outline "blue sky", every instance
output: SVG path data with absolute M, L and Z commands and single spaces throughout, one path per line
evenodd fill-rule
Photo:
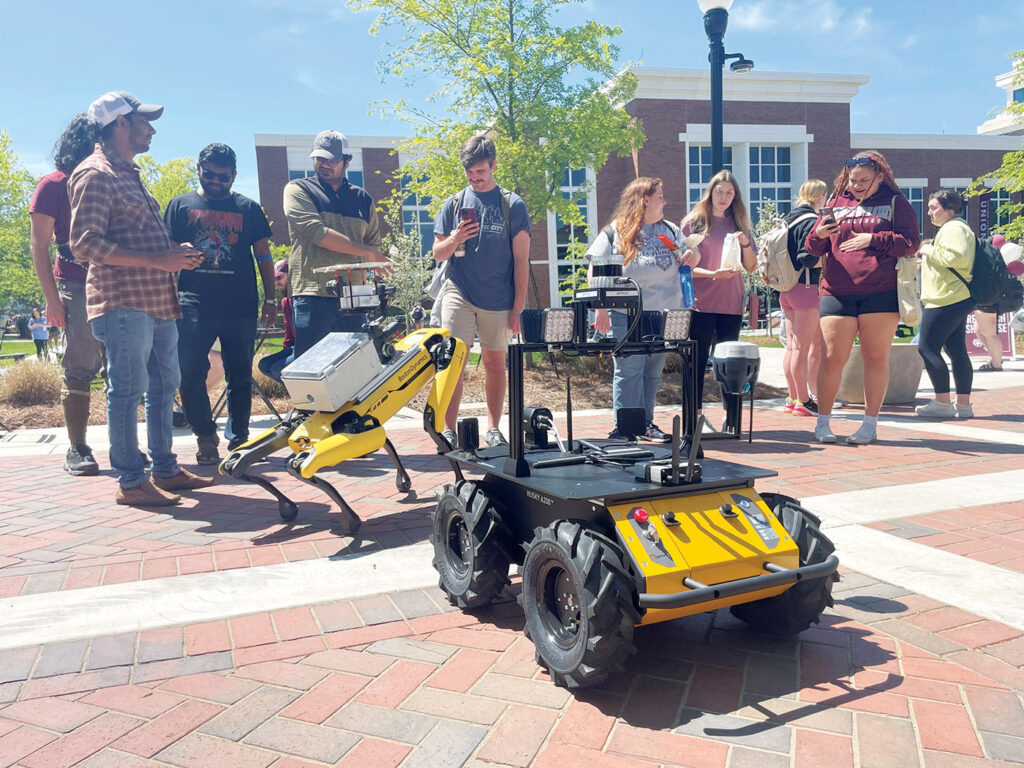
M 4 5 L 5 39 L 0 51 L 0 128 L 8 131 L 21 161 L 36 174 L 49 170 L 48 156 L 54 140 L 70 117 L 106 90 L 128 90 L 144 101 L 166 105 L 151 152 L 158 161 L 196 153 L 210 141 L 224 141 L 239 151 L 238 191 L 257 198 L 253 133 L 313 133 L 328 126 L 355 135 L 404 133 L 403 123 L 371 114 L 370 103 L 381 98 L 420 98 L 429 88 L 411 91 L 393 80 L 382 84 L 375 68 L 382 40 L 366 34 L 373 16 L 350 12 L 342 0 L 180 0 L 173 2 L 50 0 L 8 0 Z M 1010 69 L 1009 52 L 1024 47 L 1024 1 L 994 0 L 977 5 L 949 0 L 896 0 L 843 3 L 832 0 L 734 0 L 725 46 L 753 58 L 758 71 L 866 74 L 871 80 L 853 101 L 852 129 L 856 132 L 971 134 L 1005 99 L 992 78 Z M 615 0 L 588 0 L 561 13 L 561 24 L 591 19 L 624 28 L 618 40 L 623 62 L 683 68 L 707 68 L 707 42 L 696 0 L 650 0 L 636 4 Z

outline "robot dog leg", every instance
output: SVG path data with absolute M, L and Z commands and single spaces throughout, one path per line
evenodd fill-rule
M 218 473 L 257 484 L 278 499 L 280 518 L 287 523 L 294 521 L 298 513 L 298 506 L 264 477 L 249 473 L 250 467 L 255 463 L 263 460 L 273 453 L 288 447 L 290 435 L 306 420 L 308 414 L 300 414 L 290 417 L 273 428 L 266 431 L 232 451 L 222 462 Z

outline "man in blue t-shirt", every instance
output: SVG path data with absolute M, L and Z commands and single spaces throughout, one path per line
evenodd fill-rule
M 487 443 L 490 447 L 507 443 L 497 426 L 504 409 L 506 389 L 506 357 L 509 335 L 520 332 L 520 313 L 525 305 L 528 274 L 531 225 L 526 205 L 518 195 L 501 189 L 495 182 L 496 152 L 493 141 L 485 136 L 474 136 L 463 145 L 459 156 L 469 184 L 462 192 L 447 198 L 435 222 L 434 259 L 439 262 L 448 262 L 447 277 L 441 292 L 441 325 L 471 347 L 475 334 L 479 337 L 484 368 L 488 420 Z M 461 377 L 445 418 L 445 438 L 455 445 L 454 428 L 462 395 L 463 383 Z
M 190 244 L 204 253 L 204 262 L 194 270 L 181 272 L 178 286 L 182 315 L 178 322 L 178 352 L 181 375 L 180 392 L 184 413 L 198 440 L 197 464 L 219 464 L 218 438 L 206 387 L 210 350 L 219 338 L 227 388 L 228 420 L 224 431 L 230 451 L 247 440 L 251 408 L 252 365 L 259 307 L 254 261 L 258 265 L 265 297 L 260 313 L 263 325 L 272 326 L 276 321 L 274 268 L 269 249 L 270 224 L 257 202 L 230 190 L 236 175 L 236 153 L 226 144 L 214 143 L 201 150 L 198 161 L 200 190 L 175 197 L 166 208 L 165 221 L 173 241 Z

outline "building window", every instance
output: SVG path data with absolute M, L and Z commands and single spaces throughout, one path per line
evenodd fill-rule
M 315 173 L 312 169 L 304 170 L 297 170 L 289 169 L 289 180 L 295 180 L 313 176 Z
M 432 199 L 428 196 L 411 193 L 404 197 L 402 206 L 403 228 L 406 234 L 411 234 L 417 230 L 420 238 L 420 252 L 424 255 L 431 251 L 434 243 L 434 222 L 427 209 Z M 402 179 L 403 187 L 410 182 L 411 178 L 407 176 Z M 358 172 L 361 182 L 362 172 Z
M 570 280 L 573 274 L 574 264 L 569 259 L 569 248 L 574 242 L 585 246 L 589 241 L 590 226 L 588 198 L 584 196 L 577 200 L 577 205 L 584 223 L 580 225 L 574 225 L 564 221 L 560 216 L 555 216 L 555 243 L 558 286 Z M 582 190 L 587 186 L 587 169 L 565 169 L 560 185 L 561 196 L 566 199 L 580 195 Z M 563 306 L 571 300 L 571 296 L 560 296 Z
M 749 147 L 750 212 L 753 225 L 757 225 L 760 204 L 764 201 L 771 201 L 775 203 L 778 215 L 790 213 L 792 200 L 791 165 L 791 149 L 787 146 L 761 146 L 753 145 Z
M 958 186 L 953 189 L 963 197 L 963 207 L 961 212 L 957 215 L 965 221 L 969 221 L 969 201 L 965 194 L 967 187 Z
M 1024 88 L 1018 88 L 1013 91 L 1013 102 L 1020 103 L 1024 102 Z
M 916 214 L 919 224 L 920 233 L 923 237 L 923 230 L 925 219 L 924 196 L 924 188 L 920 187 L 901 187 L 900 191 L 912 206 Z
M 1003 189 L 990 189 L 989 215 L 990 221 L 990 228 L 1006 226 L 1009 222 L 1011 218 L 1008 212 L 1000 212 L 1000 207 L 1011 202 L 1010 191 Z
M 710 182 L 712 175 L 711 146 L 690 144 L 688 148 L 689 167 L 688 172 L 688 210 L 692 209 L 700 200 L 708 183 Z M 723 169 L 732 171 L 732 146 L 724 146 L 723 151 Z

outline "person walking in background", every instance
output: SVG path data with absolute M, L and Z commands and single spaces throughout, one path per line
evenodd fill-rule
M 780 303 L 786 317 L 786 340 L 783 364 L 789 392 L 784 410 L 795 415 L 810 416 L 818 412 L 812 389 L 816 391 L 822 344 L 818 310 L 820 269 L 818 259 L 807 252 L 805 245 L 806 238 L 817 219 L 817 212 L 825 203 L 827 187 L 824 181 L 813 179 L 805 182 L 800 188 L 795 208 L 784 218 L 788 227 L 788 248 L 791 260 L 799 275 L 799 282 L 791 290 L 780 293 Z
M 197 269 L 182 272 L 177 283 L 182 315 L 178 322 L 178 356 L 181 372 L 180 395 L 185 416 L 197 438 L 196 464 L 213 465 L 219 462 L 219 440 L 212 415 L 207 384 L 211 349 L 217 341 L 226 384 L 227 418 L 224 432 L 229 452 L 248 440 L 252 395 L 252 367 L 258 318 L 268 328 L 276 323 L 275 278 L 269 244 L 271 227 L 259 203 L 230 190 L 238 172 L 235 151 L 224 143 L 211 143 L 199 153 L 197 168 L 200 188 L 171 199 L 163 217 L 173 242 L 192 244 L 205 255 Z M 257 268 L 264 291 L 265 300 L 260 308 L 256 280 Z
M 71 218 L 71 207 L 67 190 L 67 179 L 79 162 L 94 151 L 95 131 L 84 112 L 73 118 L 57 140 L 53 153 L 55 170 L 43 176 L 36 188 L 30 206 L 31 228 L 31 248 L 33 264 L 46 300 L 46 317 L 52 326 L 65 330 L 65 349 L 61 361 L 63 372 L 61 403 L 70 446 L 66 454 L 64 470 L 75 476 L 93 476 L 99 474 L 99 467 L 85 439 L 90 409 L 91 384 L 103 365 L 102 349 L 92 332 L 87 319 L 85 288 L 88 265 L 74 258 L 69 245 Z M 50 242 L 56 243 L 57 254 L 51 265 Z
M 979 309 L 975 311 L 975 335 L 981 341 L 990 357 L 989 361 L 979 366 L 979 371 L 987 372 L 1003 370 L 1002 364 L 1003 342 L 999 336 L 997 330 L 998 317 L 996 313 L 983 311 Z
M 294 360 L 294 334 L 292 318 L 291 299 L 287 296 L 288 284 L 288 268 L 289 263 L 287 259 L 280 259 L 275 266 L 275 282 L 278 292 L 281 297 L 281 315 L 284 331 L 282 350 L 259 359 L 258 368 L 263 374 L 281 383 L 281 371 Z
M 360 332 L 367 321 L 366 313 L 356 312 L 342 313 L 338 297 L 327 293 L 326 284 L 333 276 L 317 274 L 315 269 L 348 262 L 387 261 L 380 251 L 381 229 L 374 201 L 365 190 L 350 183 L 345 174 L 353 157 L 346 137 L 337 131 L 325 130 L 316 135 L 311 153 L 316 176 L 289 181 L 284 190 L 283 202 L 291 244 L 289 263 L 289 278 L 292 301 L 296 357 L 302 354 L 332 331 Z M 361 273 L 353 271 L 351 277 L 354 282 L 362 282 Z
M 640 288 L 644 310 L 674 309 L 683 305 L 677 270 L 680 263 L 693 266 L 699 259 L 694 251 L 684 249 L 680 258 L 660 239 L 662 235 L 678 245 L 682 239 L 680 229 L 663 218 L 666 203 L 661 179 L 641 177 L 631 182 L 621 194 L 610 224 L 597 237 L 587 252 L 589 281 L 594 279 L 594 261 L 622 266 L 622 276 L 633 279 Z M 653 422 L 656 398 L 667 354 L 613 356 L 612 402 L 615 414 L 622 408 L 644 408 L 647 427 L 641 437 L 652 442 L 669 442 L 672 438 Z M 594 326 L 597 332 L 606 335 L 612 330 L 616 339 L 621 340 L 628 334 L 626 311 L 596 309 Z M 626 439 L 615 428 L 609 435 L 610 440 Z
M 975 306 L 968 287 L 973 271 L 975 252 L 975 235 L 966 222 L 958 216 L 963 206 L 962 196 L 955 191 L 941 190 L 930 195 L 927 212 L 932 224 L 939 229 L 932 243 L 921 247 L 921 296 L 923 312 L 919 330 L 918 348 L 935 393 L 935 399 L 914 409 L 919 416 L 930 418 L 968 418 L 974 415 L 970 402 L 973 379 L 973 369 L 966 345 L 966 318 Z M 943 350 L 950 357 L 957 396 L 955 405 L 951 402 L 949 369 L 942 355 Z M 964 280 L 959 279 L 951 270 L 955 270 Z
M 49 327 L 46 316 L 40 312 L 39 308 L 33 308 L 31 317 L 29 320 L 29 326 L 36 349 L 37 358 L 41 361 L 45 361 L 48 347 L 49 333 Z
M 899 190 L 890 167 L 880 152 L 863 151 L 846 161 L 834 184 L 832 208 L 823 207 L 805 243 L 809 255 L 822 259 L 820 317 L 824 354 L 818 378 L 819 412 L 814 437 L 821 443 L 837 442 L 830 428 L 831 412 L 855 337 L 859 336 L 864 366 L 865 415 L 862 424 L 846 441 L 857 446 L 876 441 L 877 417 L 888 387 L 890 350 L 899 318 L 896 278 L 896 259 L 913 256 L 920 245 L 919 223 L 914 209 Z
M 144 104 L 125 92 L 108 92 L 94 101 L 87 112 L 99 135 L 95 151 L 79 163 L 67 181 L 72 210 L 70 245 L 74 257 L 90 263 L 86 285 L 87 314 L 94 334 L 106 350 L 108 379 L 107 412 L 111 464 L 119 475 L 115 503 L 136 506 L 171 506 L 181 500 L 173 491 L 211 486 L 213 479 L 198 477 L 179 467 L 172 449 L 172 405 L 181 378 L 177 358 L 177 318 L 180 314 L 174 273 L 198 267 L 203 255 L 197 250 L 172 245 L 155 200 L 143 183 L 133 156 L 148 151 L 155 131 L 151 123 L 162 115 L 163 107 Z M 138 407 L 144 395 L 148 444 L 153 467 L 153 482 L 146 477 L 143 457 L 138 450 Z
M 727 235 L 734 233 L 741 249 L 742 268 L 752 272 L 756 267 L 756 252 L 753 243 L 751 222 L 736 178 L 729 170 L 723 170 L 712 177 L 701 199 L 681 222 L 683 235 L 701 234 L 705 237 L 698 247 L 699 262 L 692 270 L 696 304 L 691 319 L 690 338 L 697 343 L 696 361 L 698 376 L 698 414 L 703 410 L 703 378 L 711 348 L 719 342 L 738 340 L 742 322 L 745 290 L 742 270 L 722 267 L 723 249 Z
M 485 440 L 489 447 L 508 444 L 497 426 L 504 409 L 506 389 L 506 357 L 509 335 L 520 332 L 520 313 L 525 305 L 528 276 L 531 223 L 525 202 L 516 194 L 504 190 L 495 182 L 496 151 L 493 141 L 485 136 L 475 136 L 463 144 L 459 157 L 469 186 L 445 200 L 435 222 L 434 259 L 441 265 L 448 263 L 442 288 L 441 324 L 470 348 L 476 335 L 480 339 L 482 363 L 484 367 L 488 425 Z M 445 437 L 451 445 L 455 444 L 455 426 L 463 391 L 464 375 L 461 375 L 445 418 Z

